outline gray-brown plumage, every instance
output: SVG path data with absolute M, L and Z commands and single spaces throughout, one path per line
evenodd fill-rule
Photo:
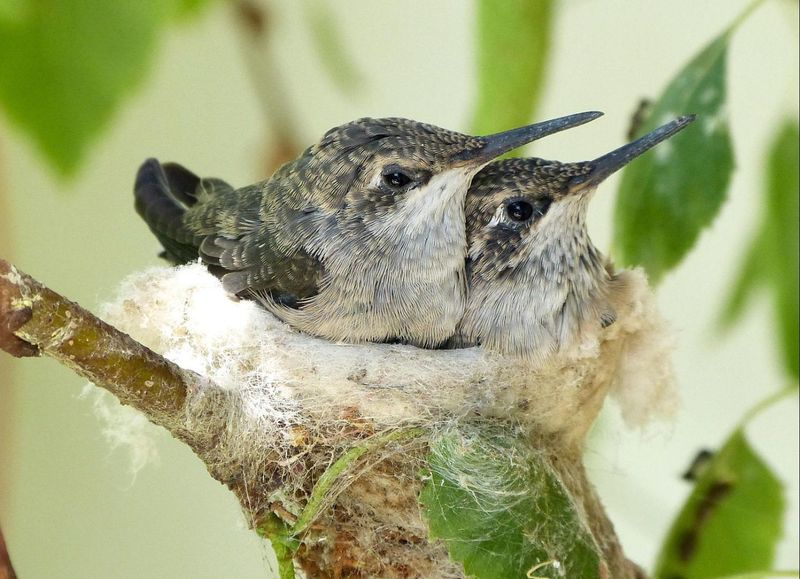
M 552 353 L 577 344 L 583 332 L 613 323 L 616 280 L 606 259 L 591 242 L 586 225 L 587 205 L 598 185 L 610 175 L 644 152 L 678 132 L 694 120 L 694 116 L 685 116 L 663 126 L 635 141 L 593 161 L 573 163 L 563 163 L 534 158 L 501 160 L 491 163 L 474 178 L 468 194 L 466 206 L 469 259 L 468 265 L 469 293 L 465 313 L 451 342 L 456 346 L 480 345 L 492 351 L 527 356 L 540 361 Z
M 494 157 L 533 140 L 596 118 L 600 113 L 582 113 L 485 137 L 474 137 L 405 119 L 361 119 L 330 130 L 314 145 L 267 180 L 238 190 L 217 179 L 201 179 L 178 165 L 149 160 L 140 168 L 135 188 L 136 208 L 165 247 L 167 257 L 180 264 L 200 257 L 222 280 L 225 288 L 233 294 L 259 298 L 265 307 L 299 330 L 331 339 L 356 342 L 398 340 L 429 347 L 449 338 L 463 312 L 465 297 L 464 263 L 466 251 L 464 200 L 472 176 Z

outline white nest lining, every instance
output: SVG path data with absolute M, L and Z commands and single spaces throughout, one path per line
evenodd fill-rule
M 367 420 L 377 432 L 403 426 L 435 427 L 466 417 L 486 416 L 507 418 L 544 433 L 575 432 L 582 439 L 608 391 L 612 391 L 628 424 L 640 426 L 656 416 L 670 415 L 676 405 L 669 354 L 673 343 L 655 307 L 655 300 L 640 269 L 620 273 L 628 288 L 617 308 L 617 322 L 586 337 L 572 350 L 555 355 L 547 364 L 536 366 L 524 359 L 494 355 L 477 348 L 453 350 L 423 350 L 412 346 L 383 344 L 336 344 L 297 332 L 250 301 L 231 298 L 216 279 L 199 263 L 176 268 L 155 268 L 131 275 L 122 283 L 117 297 L 103 308 L 106 320 L 182 367 L 196 371 L 237 396 L 238 429 L 260 434 L 261 444 L 279 451 L 279 446 L 298 442 L 295 437 L 329 429 L 340 421 Z M 119 421 L 129 429 L 129 420 Z

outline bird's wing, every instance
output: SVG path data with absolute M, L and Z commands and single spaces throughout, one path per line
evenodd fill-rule
M 255 293 L 268 294 L 276 301 L 293 307 L 298 301 L 316 295 L 319 280 L 323 270 L 321 262 L 305 249 L 309 238 L 314 232 L 317 210 L 295 190 L 297 180 L 287 179 L 285 170 L 266 182 L 230 191 L 215 191 L 203 202 L 190 209 L 187 215 L 193 230 L 203 237 L 199 250 L 200 256 L 213 272 L 221 276 L 226 290 L 237 295 Z

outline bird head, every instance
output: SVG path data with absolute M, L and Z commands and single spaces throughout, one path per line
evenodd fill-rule
M 315 190 L 325 198 L 320 200 L 333 212 L 343 211 L 349 220 L 370 231 L 402 230 L 412 235 L 416 228 L 421 232 L 447 220 L 447 216 L 453 216 L 452 207 L 458 207 L 458 215 L 463 216 L 463 205 L 467 189 L 474 175 L 491 160 L 515 148 L 553 133 L 582 124 L 598 117 L 600 113 L 591 112 L 567 116 L 487 136 L 471 136 L 411 120 L 395 118 L 361 119 L 329 130 L 315 146 L 310 149 L 305 161 L 296 168 L 315 184 Z
M 638 139 L 592 161 L 565 163 L 535 158 L 499 160 L 490 164 L 475 177 L 469 190 L 466 210 L 467 232 L 473 271 L 489 279 L 521 272 L 526 275 L 545 276 L 561 282 L 572 273 L 579 273 L 590 265 L 586 260 L 599 261 L 599 256 L 589 240 L 586 228 L 586 214 L 589 201 L 600 184 L 611 175 L 654 146 L 679 132 L 694 120 L 694 115 L 687 115 L 666 124 Z

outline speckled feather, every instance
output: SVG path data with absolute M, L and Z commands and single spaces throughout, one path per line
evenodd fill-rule
M 464 257 L 466 251 L 463 200 L 474 169 L 450 169 L 447 164 L 455 153 L 484 147 L 484 140 L 405 119 L 363 119 L 332 129 L 294 161 L 283 166 L 268 180 L 236 190 L 219 180 L 200 179 L 178 165 L 160 165 L 153 159 L 144 164 L 136 185 L 137 209 L 161 241 L 173 262 L 187 262 L 199 256 L 222 278 L 225 288 L 236 295 L 258 295 L 266 307 L 300 330 L 337 340 L 356 341 L 402 340 L 421 345 L 436 345 L 451 335 L 462 312 L 465 298 Z M 401 195 L 389 195 L 374 182 L 382 167 L 391 163 L 431 176 L 430 181 Z M 449 178 L 436 181 L 445 172 Z
M 571 195 L 568 186 L 573 177 L 589 174 L 593 169 L 592 163 L 563 163 L 533 158 L 494 161 L 475 176 L 468 194 L 466 211 L 469 251 L 468 274 L 470 288 L 465 314 L 452 341 L 457 346 L 480 344 L 488 349 L 504 353 L 523 355 L 542 360 L 550 354 L 578 344 L 584 328 L 610 324 L 614 319 L 612 294 L 615 289 L 615 281 L 604 258 L 591 242 L 586 227 L 586 211 L 594 188 Z M 528 223 L 519 224 L 510 219 L 504 210 L 508 204 L 517 200 L 525 201 L 536 207 L 549 207 L 542 216 L 534 215 Z
M 586 225 L 587 206 L 598 185 L 611 175 L 647 151 L 686 128 L 695 120 L 695 115 L 684 115 L 665 124 L 643 136 L 592 161 L 575 163 L 563 163 L 532 158 L 497 161 L 488 165 L 474 179 L 466 202 L 469 295 L 463 318 L 451 342 L 456 345 L 480 344 L 493 351 L 525 356 L 542 362 L 555 352 L 563 353 L 580 346 L 583 337 L 613 323 L 627 289 L 624 276 L 615 274 L 611 265 L 590 240 Z
M 165 247 L 167 256 L 180 263 L 193 258 L 193 247 L 232 294 L 258 298 L 266 308 L 297 329 L 336 341 L 402 341 L 421 346 L 437 346 L 452 336 L 466 304 L 465 256 L 467 252 L 464 207 L 467 189 L 475 173 L 495 157 L 538 138 L 591 121 L 602 114 L 591 110 L 483 137 L 473 137 L 406 119 L 361 119 L 329 130 L 317 143 L 266 181 L 237 190 L 218 180 L 201 179 L 176 164 L 162 166 L 152 158 L 141 167 L 135 187 L 136 208 Z

